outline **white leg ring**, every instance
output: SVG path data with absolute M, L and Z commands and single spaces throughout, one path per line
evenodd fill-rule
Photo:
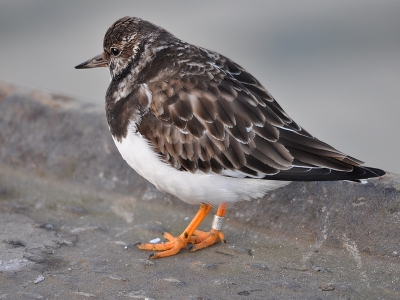
M 214 215 L 214 218 L 212 224 L 212 229 L 219 230 L 221 230 L 223 225 L 224 217 L 219 217 L 221 216 Z

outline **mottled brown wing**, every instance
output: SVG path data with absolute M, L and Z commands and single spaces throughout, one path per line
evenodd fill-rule
M 280 180 L 299 180 L 304 173 L 328 177 L 332 170 L 351 172 L 354 166 L 360 166 L 362 162 L 347 156 L 315 138 L 293 121 L 266 90 L 252 75 L 230 60 L 220 55 L 211 63 L 199 64 L 189 61 L 175 74 L 170 74 L 164 78 L 147 84 L 152 94 L 150 113 L 144 116 L 138 130 L 150 140 L 156 150 L 166 162 L 178 169 L 193 172 L 213 172 L 229 176 L 240 177 L 272 178 L 278 176 Z

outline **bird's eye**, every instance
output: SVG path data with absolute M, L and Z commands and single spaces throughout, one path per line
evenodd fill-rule
M 112 56 L 118 56 L 121 52 L 118 48 L 114 47 L 110 47 L 112 48 L 110 49 L 112 54 L 114 55 Z

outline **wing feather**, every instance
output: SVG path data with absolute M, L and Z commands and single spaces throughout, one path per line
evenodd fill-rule
M 150 107 L 148 113 L 143 115 L 138 128 L 139 132 L 147 138 L 165 162 L 182 171 L 211 173 L 212 172 L 226 176 L 249 177 L 285 180 L 331 180 L 347 178 L 343 174 L 352 172 L 358 176 L 365 176 L 371 173 L 360 171 L 362 162 L 339 151 L 314 137 L 292 120 L 263 86 L 250 74 L 241 67 L 225 57 L 209 51 L 202 50 L 193 57 L 192 65 L 189 58 L 184 64 L 172 68 L 166 59 L 164 77 L 162 70 L 154 77 L 158 80 L 149 81 L 148 86 L 151 93 Z M 204 64 L 199 63 L 199 57 L 204 56 Z

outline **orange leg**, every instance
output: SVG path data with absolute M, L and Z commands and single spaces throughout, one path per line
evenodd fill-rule
M 189 251 L 194 251 L 205 248 L 216 243 L 219 239 L 225 242 L 223 233 L 221 231 L 223 217 L 225 216 L 227 208 L 227 203 L 221 203 L 218 208 L 216 215 L 214 218 L 213 227 L 210 232 L 205 232 L 197 230 L 197 228 L 212 208 L 212 205 L 202 204 L 199 209 L 199 210 L 193 219 L 181 235 L 177 237 L 175 237 L 168 233 L 164 233 L 163 236 L 169 241 L 165 243 L 151 244 L 150 243 L 144 244 L 139 244 L 138 248 L 143 250 L 162 251 L 151 255 L 150 258 L 160 258 L 175 255 L 182 249 L 186 247 L 188 243 L 194 244 Z
M 201 204 L 199 210 L 193 219 L 181 235 L 177 237 L 174 237 L 168 233 L 164 233 L 164 237 L 168 239 L 169 241 L 165 243 L 153 244 L 139 244 L 138 248 L 143 250 L 162 251 L 157 253 L 150 255 L 150 258 L 160 258 L 174 255 L 178 253 L 182 249 L 186 247 L 188 242 L 195 231 L 200 224 L 209 212 L 213 206 L 205 204 Z
M 191 247 L 190 251 L 196 251 L 207 247 L 216 243 L 220 240 L 225 243 L 224 235 L 221 230 L 222 226 L 223 218 L 225 216 L 227 208 L 228 203 L 221 203 L 218 208 L 216 215 L 215 214 L 212 228 L 210 232 L 204 232 L 198 230 L 194 231 L 193 235 L 189 241 L 190 243 L 195 244 Z

